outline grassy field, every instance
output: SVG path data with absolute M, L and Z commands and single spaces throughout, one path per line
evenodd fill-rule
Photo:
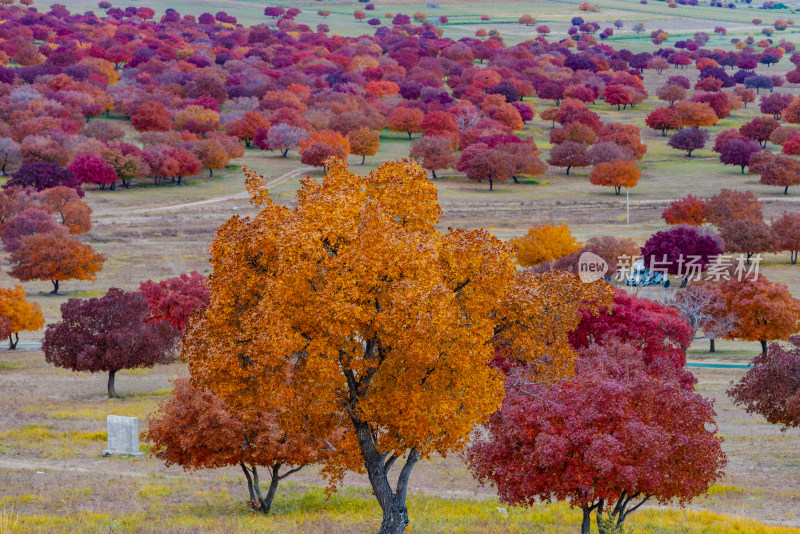
M 23 349 L 13 353 L 0 352 L 0 474 L 0 534 L 11 532 L 371 532 L 378 513 L 364 476 L 348 475 L 342 490 L 326 500 L 319 473 L 307 468 L 279 491 L 274 518 L 264 518 L 246 508 L 243 478 L 236 469 L 187 473 L 150 458 L 102 458 L 107 413 L 145 418 L 168 393 L 171 379 L 186 371 L 182 363 L 119 375 L 116 388 L 127 397 L 110 401 L 103 396 L 105 376 L 69 372 L 49 367 L 38 350 Z M 630 224 L 626 224 L 626 198 L 588 183 L 588 169 L 576 169 L 569 176 L 554 168 L 531 184 L 497 184 L 491 194 L 487 184 L 469 182 L 457 173 L 444 173 L 436 182 L 444 214 L 440 226 L 485 227 L 505 240 L 521 234 L 534 223 L 566 222 L 581 241 L 600 234 L 630 237 L 640 243 L 664 225 L 659 215 L 669 201 L 689 193 L 708 197 L 723 188 L 752 190 L 762 200 L 767 220 L 799 206 L 800 187 L 786 196 L 731 167 L 723 167 L 708 148 L 689 159 L 668 147 L 660 133 L 643 128 L 641 137 L 648 145 L 639 186 L 630 192 Z M 199 177 L 182 186 L 138 184 L 129 190 L 87 191 L 86 200 L 94 210 L 93 229 L 85 240 L 109 258 L 96 283 L 67 281 L 60 296 L 49 296 L 50 283 L 23 283 L 30 298 L 42 306 L 48 323 L 59 319 L 59 307 L 67 298 L 101 296 L 110 286 L 133 290 L 145 279 L 161 279 L 193 270 L 208 274 L 207 248 L 217 227 L 233 214 L 254 214 L 246 199 L 240 165 L 245 164 L 276 182 L 270 193 L 278 203 L 291 204 L 301 176 L 322 177 L 322 171 L 297 172 L 302 166 L 295 152 L 286 159 L 250 148 L 244 157 L 211 178 Z M 632 532 L 683 533 L 800 532 L 800 430 L 783 432 L 731 405 L 724 392 L 742 371 L 697 369 L 698 391 L 715 400 L 730 462 L 725 480 L 685 510 L 653 506 L 631 516 Z M 554 37 L 564 36 L 571 17 L 579 15 L 606 25 L 619 18 L 626 24 L 609 42 L 635 51 L 652 50 L 648 32 L 661 26 L 675 39 L 724 24 L 730 35 L 712 39 L 711 46 L 730 46 L 729 39 L 759 32 L 749 21 L 757 16 L 768 22 L 794 13 L 740 7 L 733 11 L 703 6 L 672 9 L 654 0 L 646 7 L 635 1 L 601 0 L 596 15 L 578 12 L 579 0 L 515 3 L 460 2 L 444 0 L 440 9 L 424 9 L 425 2 L 377 4 L 375 14 L 422 11 L 451 18 L 444 35 L 455 39 L 473 35 L 478 28 L 497 28 L 510 44 L 533 37 L 533 28 L 514 23 L 526 11 L 554 30 Z M 477 486 L 458 457 L 423 460 L 412 477 L 411 513 L 413 532 L 576 532 L 578 514 L 561 503 L 517 511 L 497 502 L 493 489 Z M 312 26 L 323 21 L 336 33 L 355 36 L 372 30 L 352 19 L 352 12 L 364 4 L 334 1 L 293 3 L 306 11 L 297 20 Z M 653 97 L 632 110 L 618 111 L 600 102 L 592 107 L 604 120 L 642 125 L 645 114 L 664 104 L 655 99 L 655 90 L 673 73 L 696 79 L 695 69 L 647 72 L 644 85 Z M 264 2 L 176 0 L 168 5 L 183 13 L 225 10 L 246 24 L 263 22 Z M 690 360 L 748 361 L 759 351 L 758 343 L 718 340 L 716 354 L 708 354 L 708 340 L 697 339 L 689 351 Z M 364 174 L 382 162 L 408 156 L 409 142 L 404 134 L 383 131 L 380 152 L 361 167 L 353 156 L 353 170 Z M 787 283 L 794 295 L 800 295 L 800 266 L 789 265 L 788 254 L 766 256 L 761 269 L 771 280 Z M 525 129 L 547 155 L 550 124 L 535 118 Z M 710 129 L 713 134 L 760 115 L 754 103 Z M 96 10 L 96 1 L 70 0 L 63 2 L 74 11 Z M 640 293 L 659 300 L 668 294 L 661 288 Z M 643 21 L 648 30 L 639 36 L 629 29 L 636 22 Z M 771 69 L 759 67 L 761 73 L 786 72 L 786 62 Z M 24 334 L 22 342 L 41 340 L 42 331 Z M 5 287 L 17 282 L 2 272 L 0 281 Z M 539 112 L 551 104 L 529 98 Z M 315 14 L 319 8 L 333 13 L 324 21 Z M 777 36 L 796 37 L 797 27 Z M 479 22 L 481 14 L 491 15 L 492 22 Z M 796 86 L 778 90 L 798 94 Z

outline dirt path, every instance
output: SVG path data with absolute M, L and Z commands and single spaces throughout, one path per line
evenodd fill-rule
M 174 211 L 232 200 L 243 199 L 249 198 L 249 194 L 246 190 L 241 192 L 192 202 L 149 208 L 141 208 L 125 210 L 117 210 L 106 212 L 98 212 L 94 215 L 101 216 L 112 215 L 116 217 L 122 215 L 129 215 L 168 211 Z M 296 177 L 301 174 L 314 170 L 314 167 L 300 167 L 284 174 L 267 183 L 267 187 L 273 187 Z

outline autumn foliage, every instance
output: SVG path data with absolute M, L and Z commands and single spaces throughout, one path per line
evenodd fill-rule
M 188 363 L 193 383 L 219 397 L 242 418 L 281 409 L 280 429 L 290 434 L 303 429 L 319 436 L 330 434 L 341 422 L 349 429 L 340 456 L 323 460 L 324 467 L 339 475 L 348 469 L 367 469 L 375 496 L 383 511 L 382 532 L 400 533 L 406 526 L 405 491 L 412 468 L 420 457 L 461 449 L 473 427 L 499 406 L 503 385 L 499 374 L 487 365 L 495 355 L 490 343 L 493 339 L 549 377 L 568 373 L 575 356 L 566 342 L 566 331 L 579 320 L 577 304 L 605 299 L 608 291 L 600 285 L 586 285 L 554 275 L 553 291 L 537 290 L 541 278 L 515 274 L 511 248 L 482 230 L 455 230 L 444 234 L 435 229 L 440 214 L 435 187 L 428 182 L 425 172 L 409 161 L 386 163 L 365 177 L 350 173 L 342 162 L 334 162 L 321 184 L 304 179 L 295 209 L 278 206 L 268 198 L 262 177 L 249 173 L 247 183 L 259 212 L 253 219 L 233 218 L 219 228 L 211 248 L 213 275 L 207 280 L 212 300 L 190 324 L 184 336 L 182 356 Z M 396 485 L 389 484 L 389 468 L 402 455 L 405 463 Z M 573 300 L 561 298 L 564 290 L 575 291 Z M 457 403 L 461 410 L 444 409 Z M 543 347 L 550 347 L 545 361 Z M 242 356 L 250 363 L 241 367 Z
M 116 372 L 123 369 L 151 367 L 157 363 L 169 361 L 176 337 L 176 329 L 162 322 L 154 323 L 146 322 L 149 309 L 146 298 L 139 292 L 125 292 L 117 288 L 111 288 L 105 296 L 98 298 L 83 299 L 71 298 L 61 305 L 61 321 L 47 326 L 42 347 L 47 362 L 74 371 L 109 372 L 108 393 L 109 398 L 117 396 L 114 385 Z
M 19 340 L 19 331 L 36 331 L 44 326 L 44 318 L 40 306 L 36 303 L 32 303 L 27 301 L 25 292 L 21 286 L 16 285 L 12 288 L 0 288 L 0 335 L 7 336 L 9 340 L 9 350 L 15 349 Z
M 566 225 L 562 224 L 555 225 L 551 224 L 543 224 L 530 228 L 524 236 L 513 239 L 511 243 L 517 247 L 517 262 L 524 267 L 530 267 L 545 262 L 555 260 L 576 252 L 580 246 Z

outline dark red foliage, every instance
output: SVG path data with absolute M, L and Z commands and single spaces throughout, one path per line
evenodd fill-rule
M 164 322 L 178 329 L 182 332 L 193 312 L 209 304 L 210 294 L 205 283 L 205 278 L 196 271 L 157 282 L 150 280 L 141 283 L 139 290 L 146 297 L 149 308 L 148 322 Z
M 573 347 L 579 350 L 585 349 L 594 344 L 605 344 L 612 342 L 634 343 L 642 352 L 644 360 L 648 364 L 657 360 L 663 360 L 669 362 L 676 367 L 683 367 L 686 360 L 685 351 L 691 343 L 694 333 L 690 327 L 675 310 L 654 301 L 638 297 L 620 289 L 615 289 L 613 310 L 604 310 L 596 316 L 586 312 L 578 328 L 570 334 L 570 342 Z
M 62 321 L 47 326 L 42 347 L 46 360 L 53 365 L 75 371 L 110 372 L 108 396 L 114 397 L 114 375 L 118 370 L 147 367 L 170 361 L 176 337 L 176 328 L 162 322 L 150 323 L 146 321 L 149 311 L 146 297 L 141 292 L 128 292 L 112 287 L 104 297 L 85 299 L 71 298 L 61 305 Z

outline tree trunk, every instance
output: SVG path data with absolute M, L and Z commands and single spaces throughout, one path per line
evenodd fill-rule
M 361 165 L 364 165 L 365 163 L 365 157 L 367 156 L 363 155 L 362 156 L 362 160 Z
M 411 140 L 412 138 L 412 132 L 410 131 L 407 132 L 408 136 L 408 139 Z
M 19 334 L 17 333 L 11 333 L 13 334 L 9 334 L 9 350 L 15 350 L 19 341 Z
M 767 340 L 760 340 L 761 348 L 762 350 L 762 354 L 766 355 L 767 353 Z
M 566 175 L 569 175 L 571 167 L 569 166 L 567 166 L 566 171 Z
M 270 471 L 271 475 L 271 481 L 267 493 L 266 499 L 262 499 L 262 506 L 264 509 L 264 513 L 269 513 L 281 478 L 279 476 L 279 471 L 282 464 L 279 463 L 272 467 Z
M 490 191 L 493 191 L 493 182 L 490 178 L 489 183 L 490 181 Z
M 110 370 L 109 373 L 107 389 L 109 398 L 118 398 L 118 397 L 115 391 L 115 378 L 116 370 Z
M 388 474 L 397 457 L 379 453 L 374 440 L 368 423 L 360 421 L 357 417 L 351 414 L 351 419 L 354 425 L 361 452 L 373 492 L 382 510 L 383 516 L 378 534 L 401 534 L 408 524 L 408 517 L 406 505 L 406 499 L 408 480 L 412 470 L 419 458 L 416 448 L 411 450 L 399 476 L 395 490 L 392 489 L 388 479 Z
M 715 345 L 715 338 L 712 337 L 708 340 L 710 340 L 710 347 L 709 351 L 710 353 L 714 353 L 716 352 Z
M 209 169 L 209 177 L 212 177 L 213 175 L 213 169 L 209 168 L 208 171 Z
M 743 175 L 744 173 L 745 165 L 741 165 L 741 174 Z
M 581 534 L 591 534 L 591 516 L 592 508 L 587 506 L 583 506 L 582 509 L 583 513 L 583 517 L 581 525 Z
M 253 481 L 250 475 L 250 472 L 246 465 L 241 461 L 239 465 L 240 465 L 245 475 L 247 481 L 251 504 L 255 509 L 259 502 L 254 491 Z
M 58 294 L 59 285 L 59 281 L 57 280 L 52 280 L 51 282 L 53 283 L 54 287 L 53 291 L 49 294 L 53 294 L 54 295 Z
M 621 194 L 621 186 L 614 186 L 615 192 L 615 193 L 617 196 Z
M 792 265 L 796 264 L 798 259 L 798 251 L 790 251 L 790 260 Z
M 789 188 L 788 184 L 785 188 L 784 193 L 784 195 L 788 195 L 788 186 Z
M 681 289 L 686 288 L 686 287 L 688 283 L 688 276 L 682 278 L 680 286 Z
M 433 169 L 431 170 L 432 176 L 432 178 L 435 179 L 437 178 L 435 171 L 435 169 Z
M 519 183 L 518 179 L 516 175 L 513 175 L 512 178 L 515 184 L 519 184 Z

